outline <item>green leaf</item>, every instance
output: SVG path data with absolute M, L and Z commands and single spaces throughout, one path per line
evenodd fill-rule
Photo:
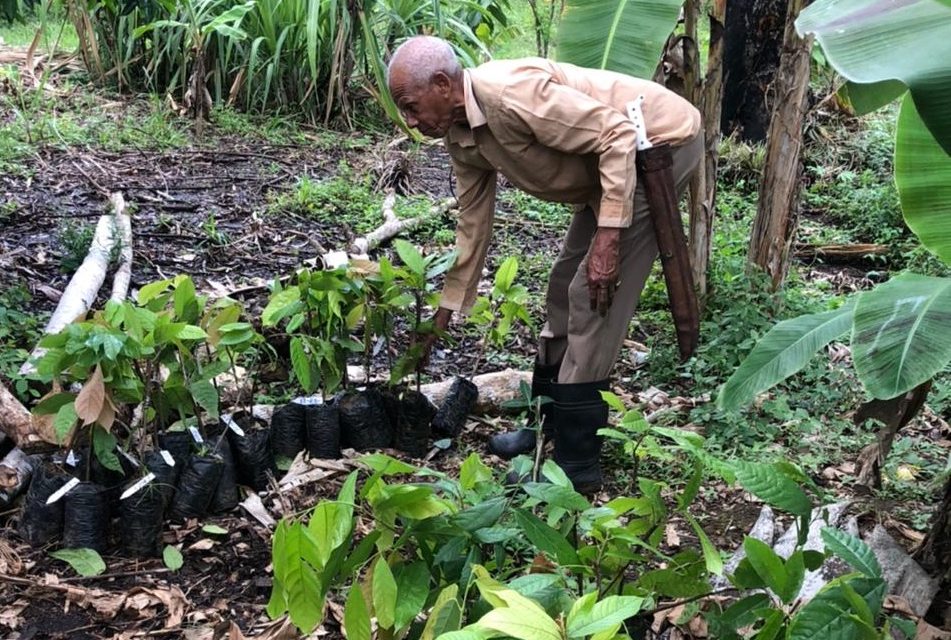
M 525 483 L 522 487 L 525 492 L 530 496 L 550 505 L 560 507 L 572 511 L 584 511 L 592 506 L 585 497 L 571 489 L 556 485 L 545 483 Z
M 580 564 L 575 548 L 569 543 L 563 535 L 540 519 L 528 510 L 518 509 L 514 511 L 518 525 L 524 532 L 529 541 L 538 549 L 556 558 L 560 564 L 567 566 L 576 566 Z
M 458 585 L 450 584 L 440 592 L 432 608 L 419 640 L 435 640 L 445 634 L 458 631 L 461 623 L 461 610 L 457 600 Z
M 796 549 L 784 563 L 786 577 L 785 586 L 783 592 L 778 594 L 784 603 L 789 604 L 793 602 L 798 595 L 803 583 L 805 574 L 804 556 L 802 549 Z
M 295 303 L 299 302 L 301 297 L 300 287 L 292 286 L 278 292 L 271 296 L 266 307 L 262 313 L 262 326 L 267 327 L 276 326 L 282 319 L 294 311 Z
M 951 153 L 951 40 L 951 7 L 933 0 L 882 2 L 878 0 L 818 0 L 802 10 L 796 21 L 796 27 L 801 34 L 814 33 L 830 63 L 842 76 L 853 82 L 867 84 L 897 79 L 908 86 L 925 123 L 947 153 Z
M 490 482 L 494 479 L 491 469 L 483 463 L 478 453 L 472 452 L 466 459 L 461 466 L 459 475 L 461 488 L 467 491 L 473 489 L 479 482 Z
M 417 248 L 407 241 L 397 238 L 394 242 L 394 246 L 402 262 L 413 272 L 417 274 L 424 274 L 426 270 L 426 264 L 425 260 Z
M 838 640 L 856 640 L 863 636 L 853 617 L 852 606 L 839 584 L 832 582 L 821 591 L 799 611 L 790 624 L 788 636 L 788 640 L 813 640 L 819 638 L 828 638 Z M 868 605 L 870 610 L 875 614 L 879 611 L 887 589 L 886 583 L 880 579 L 857 578 L 849 581 L 850 586 Z
M 925 126 L 920 117 L 911 98 L 906 96 L 902 103 L 897 126 L 895 149 L 895 178 L 905 221 L 924 246 L 936 254 L 947 264 L 951 264 L 951 155 L 940 146 Z
M 735 410 L 753 401 L 756 395 L 766 390 L 802 369 L 819 350 L 848 331 L 852 323 L 853 305 L 846 305 L 837 310 L 816 314 L 805 315 L 778 323 L 760 340 L 721 389 L 716 403 L 721 409 L 729 411 Z
M 395 612 L 395 629 L 399 630 L 407 626 L 424 608 L 430 589 L 430 572 L 425 562 L 420 560 L 408 565 L 402 565 L 394 571 L 398 595 Z
M 951 357 L 951 340 L 948 335 L 951 324 L 951 278 L 939 278 L 903 273 L 870 291 L 860 293 L 856 308 L 851 344 L 856 371 L 869 393 L 877 399 L 890 399 L 906 392 L 928 380 L 946 367 Z
M 92 549 L 86 548 L 76 548 L 72 549 L 63 549 L 50 552 L 51 557 L 67 562 L 78 574 L 84 577 L 90 577 L 100 575 L 106 570 L 106 566 L 99 553 Z
M 311 359 L 307 352 L 302 338 L 298 337 L 293 337 L 290 343 L 290 353 L 293 370 L 298 381 L 302 388 L 308 393 L 312 393 L 317 388 L 317 379 L 314 373 Z
M 74 402 L 70 402 L 61 406 L 57 412 L 53 422 L 53 428 L 57 439 L 60 443 L 64 442 L 73 428 L 76 424 L 78 419 L 75 409 Z
M 510 589 L 502 587 L 494 590 L 494 595 L 504 602 L 504 606 L 499 606 L 483 616 L 473 627 L 497 632 L 521 640 L 561 640 L 561 635 L 557 623 L 535 602 Z M 483 596 L 487 593 L 483 589 Z
M 366 465 L 375 472 L 379 472 L 382 476 L 409 474 L 415 473 L 418 469 L 411 465 L 386 454 L 375 453 L 360 456 L 356 461 Z
M 322 619 L 323 603 L 320 579 L 312 563 L 307 559 L 316 557 L 316 545 L 309 533 L 299 522 L 290 522 L 282 520 L 275 532 L 272 542 L 272 555 L 275 581 L 283 587 L 284 597 L 292 623 L 305 633 L 310 633 Z
M 798 485 L 788 477 L 780 472 L 772 465 L 762 463 L 742 462 L 735 462 L 733 466 L 737 481 L 746 489 L 768 504 L 781 509 L 795 515 L 801 516 L 810 513 L 812 506 L 811 501 Z
M 882 569 L 876 557 L 872 551 L 862 540 L 843 531 L 830 527 L 824 527 L 821 532 L 821 536 L 827 551 L 832 552 L 856 570 L 870 578 L 882 578 Z
M 734 603 L 720 614 L 718 618 L 720 624 L 734 630 L 744 627 L 753 623 L 758 617 L 756 611 L 769 606 L 770 600 L 769 596 L 764 593 L 758 593 L 743 598 Z
M 651 78 L 661 56 L 666 39 L 675 27 L 683 0 L 568 0 L 566 12 L 558 27 L 558 59 L 584 67 L 611 70 L 646 79 Z
M 206 331 L 195 325 L 184 324 L 177 332 L 175 337 L 181 340 L 203 340 L 207 338 Z
M 849 103 L 855 115 L 865 115 L 893 102 L 909 90 L 903 83 L 893 80 L 887 80 L 881 82 L 866 84 L 847 82 L 839 89 L 838 95 Z
M 171 284 L 171 279 L 166 279 L 147 284 L 140 288 L 138 292 L 137 299 L 140 305 L 147 305 L 150 301 L 154 299 L 159 295 L 165 292 Z
M 497 289 L 503 292 L 511 288 L 517 275 L 518 265 L 518 259 L 514 256 L 510 256 L 505 259 L 496 272 L 494 280 L 494 284 Z
M 783 561 L 767 544 L 755 538 L 746 537 L 743 543 L 743 547 L 750 562 L 757 574 L 774 593 L 780 595 L 785 592 L 786 584 L 786 572 Z
M 502 496 L 484 501 L 453 515 L 449 519 L 451 523 L 469 533 L 494 525 L 505 511 L 507 504 L 507 499 Z
M 163 550 L 163 560 L 166 567 L 172 571 L 178 571 L 184 565 L 184 559 L 182 553 L 176 548 L 170 545 L 166 545 Z
M 646 598 L 634 596 L 609 596 L 595 603 L 590 609 L 584 608 L 568 616 L 567 625 L 567 631 L 569 638 L 580 638 L 609 629 L 638 613 Z
M 205 380 L 199 380 L 189 384 L 189 390 L 196 403 L 209 414 L 210 417 L 217 419 L 219 416 L 219 399 L 218 390 L 211 381 Z
M 122 472 L 122 467 L 119 459 L 116 453 L 117 444 L 117 440 L 115 436 L 98 425 L 93 425 L 92 429 L 93 449 L 96 457 L 105 468 L 115 471 Z
M 394 628 L 398 588 L 391 570 L 385 559 L 381 556 L 375 562 L 372 573 L 372 597 L 374 612 L 381 627 L 388 629 Z
M 706 567 L 707 571 L 715 575 L 722 575 L 724 566 L 720 554 L 695 518 L 688 513 L 684 513 L 684 516 L 694 530 L 700 541 Z
M 351 587 L 344 607 L 344 626 L 348 640 L 372 640 L 371 625 L 368 609 L 361 590 L 355 582 Z
M 229 531 L 220 526 L 213 524 L 207 524 L 202 526 L 202 532 L 214 535 L 226 535 Z
M 32 413 L 36 415 L 45 415 L 56 414 L 62 406 L 74 401 L 76 397 L 75 393 L 62 392 L 56 393 L 51 396 L 44 398 L 33 407 Z

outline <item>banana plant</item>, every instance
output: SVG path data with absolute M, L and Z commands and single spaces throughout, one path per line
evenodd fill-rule
M 951 29 L 951 4 L 934 0 L 887 4 L 873 0 L 819 0 L 803 11 L 796 23 L 802 33 L 815 33 L 831 64 L 848 80 L 847 93 L 862 110 L 881 106 L 902 95 L 896 136 L 895 173 L 903 214 L 908 225 L 926 248 L 951 265 L 951 107 L 951 43 L 945 36 Z M 951 278 L 904 273 L 869 291 L 860 293 L 838 309 L 783 321 L 766 334 L 722 388 L 717 402 L 722 409 L 735 410 L 804 367 L 817 351 L 848 333 L 856 371 L 869 394 L 879 400 L 898 397 L 930 379 L 951 363 Z M 935 48 L 924 53 L 919 44 L 928 35 Z

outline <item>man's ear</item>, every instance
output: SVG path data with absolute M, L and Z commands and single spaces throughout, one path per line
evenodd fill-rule
M 451 95 L 452 89 L 452 82 L 450 77 L 442 71 L 436 71 L 431 78 L 431 85 L 438 94 L 447 98 Z

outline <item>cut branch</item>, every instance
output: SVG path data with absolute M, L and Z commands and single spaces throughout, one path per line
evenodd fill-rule
M 0 384 L 0 430 L 10 437 L 17 446 L 24 450 L 28 451 L 41 446 L 45 447 L 45 440 L 39 435 L 42 431 L 37 428 L 36 420 L 26 407 L 2 384 Z
M 456 204 L 456 200 L 452 198 L 446 199 L 434 205 L 423 215 L 405 219 L 398 218 L 394 210 L 395 200 L 395 193 L 390 189 L 384 199 L 383 210 L 384 223 L 365 236 L 355 239 L 348 250 L 356 257 L 363 257 L 371 250 L 388 240 L 406 231 L 412 230 L 427 221 L 452 209 Z
M 112 207 L 114 216 L 114 232 L 113 241 L 118 243 L 119 251 L 119 263 L 113 278 L 113 285 L 110 300 L 121 303 L 127 296 L 131 279 L 131 273 L 133 257 L 133 241 L 131 220 L 126 203 L 121 193 L 116 192 L 110 195 L 110 203 Z

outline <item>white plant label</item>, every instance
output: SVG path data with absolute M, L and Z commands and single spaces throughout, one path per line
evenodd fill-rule
M 138 468 L 140 465 L 138 461 L 132 455 L 125 451 L 120 449 L 120 453 L 135 467 Z
M 304 406 L 314 406 L 324 404 L 320 395 L 313 395 L 311 396 L 305 396 L 296 398 L 292 401 L 296 404 Z
M 200 433 L 196 427 L 192 426 L 188 428 L 191 434 L 194 441 L 199 444 L 203 444 L 204 441 Z
M 73 450 L 70 450 L 66 458 L 66 464 L 72 466 L 76 466 L 78 461 Z
M 79 478 L 73 478 L 51 495 L 49 497 L 46 502 L 47 506 L 53 504 L 59 500 L 80 483 Z
M 148 474 L 122 493 L 119 500 L 124 500 L 138 492 L 156 478 L 155 474 L 150 472 Z
M 160 454 L 163 459 L 168 466 L 174 467 L 176 463 L 169 451 L 163 449 L 160 450 Z
M 238 435 L 243 437 L 246 434 L 243 430 L 230 415 L 224 415 L 222 417 L 226 425 L 230 429 Z

